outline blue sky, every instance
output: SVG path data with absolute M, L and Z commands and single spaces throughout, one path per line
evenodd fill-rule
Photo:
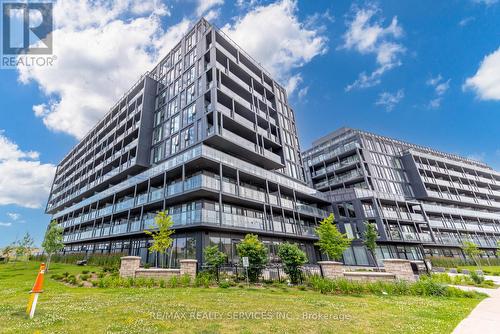
M 484 161 L 500 170 L 500 3 L 494 0 L 406 1 L 351 2 L 347 1 L 222 1 L 144 1 L 132 0 L 102 4 L 91 4 L 81 0 L 66 0 L 55 5 L 54 53 L 57 57 L 56 66 L 49 68 L 0 69 L 0 246 L 4 246 L 29 231 L 39 245 L 50 217 L 44 214 L 45 203 L 56 164 L 140 74 L 151 68 L 161 55 L 166 53 L 201 14 L 221 28 L 258 60 L 290 91 L 290 101 L 296 112 L 302 148 L 308 148 L 313 140 L 341 126 L 355 127 Z

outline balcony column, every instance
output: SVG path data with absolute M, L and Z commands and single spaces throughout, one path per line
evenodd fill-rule
M 224 183 L 223 178 L 223 167 L 221 162 L 219 162 L 219 177 L 220 181 L 219 190 L 219 225 L 222 226 L 223 208 L 222 200 L 223 184 Z

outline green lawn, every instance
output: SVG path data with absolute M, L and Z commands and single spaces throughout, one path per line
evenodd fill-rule
M 44 286 L 45 291 L 40 297 L 35 319 L 29 321 L 24 314 L 29 291 L 34 283 L 38 267 L 36 263 L 0 264 L 0 333 L 32 333 L 37 329 L 44 333 L 271 333 L 449 333 L 476 306 L 480 299 L 461 298 L 365 296 L 345 296 L 323 295 L 317 292 L 275 288 L 236 288 L 163 288 L 122 288 L 110 289 L 70 287 L 47 277 Z M 50 274 L 63 272 L 78 273 L 84 270 L 100 270 L 94 267 L 78 267 L 73 265 L 53 264 Z
M 481 268 L 486 275 L 496 275 L 496 276 L 500 275 L 500 266 L 481 266 Z M 467 269 L 472 272 L 473 271 L 479 270 L 480 268 L 476 266 L 458 266 L 457 268 L 458 270 Z

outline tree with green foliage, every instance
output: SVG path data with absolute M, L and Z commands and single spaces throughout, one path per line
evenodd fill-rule
M 481 268 L 480 264 L 477 258 L 478 256 L 482 254 L 482 252 L 474 242 L 468 241 L 464 241 L 463 244 L 462 249 L 466 256 L 470 257 L 479 268 Z
M 301 275 L 300 266 L 301 266 L 308 262 L 305 252 L 300 249 L 296 244 L 286 242 L 279 245 L 278 250 L 278 255 L 282 262 L 284 266 L 284 270 L 288 275 L 290 279 L 291 283 L 296 284 L 299 282 Z
M 374 261 L 377 268 L 378 270 L 379 268 L 376 256 L 377 240 L 379 237 L 378 230 L 377 232 L 376 224 L 366 222 L 365 225 L 364 238 L 363 243 L 365 246 L 369 251 Z
M 257 235 L 251 234 L 247 234 L 243 240 L 236 246 L 237 250 L 240 260 L 244 257 L 248 257 L 249 260 L 248 277 L 250 281 L 255 282 L 257 281 L 263 269 L 268 262 L 268 251 L 264 244 L 258 239 Z
M 18 242 L 16 249 L 16 259 L 19 257 L 25 257 L 25 261 L 27 262 L 31 253 L 32 249 L 33 249 L 34 241 L 30 234 L 26 232 L 22 239 Z
M 170 228 L 174 225 L 174 223 L 170 215 L 168 215 L 168 211 L 161 211 L 157 213 L 154 219 L 154 224 L 148 228 L 152 229 L 143 231 L 148 235 L 150 235 L 153 239 L 152 244 L 149 248 L 149 252 L 156 252 L 156 266 L 158 266 L 158 254 L 165 254 L 166 250 L 171 247 L 173 243 L 173 239 L 171 236 L 175 231 Z
M 42 246 L 47 254 L 47 258 L 46 269 L 48 272 L 52 255 L 60 251 L 64 248 L 63 237 L 63 228 L 58 224 L 56 220 L 52 220 L 50 223 L 45 235 L 44 242 L 43 240 Z
M 217 276 L 217 281 L 218 279 L 218 272 L 220 267 L 226 262 L 227 256 L 225 253 L 220 251 L 218 245 L 213 245 L 215 246 L 209 246 L 205 248 L 204 249 L 204 257 L 205 263 L 208 268 L 209 272 Z
M 352 241 L 347 235 L 340 232 L 337 228 L 334 222 L 334 215 L 330 214 L 329 216 L 319 223 L 319 226 L 315 230 L 319 238 L 319 240 L 316 244 L 324 254 L 325 253 L 329 258 L 336 260 L 340 260 L 342 256 L 344 251 L 350 246 Z
M 5 262 L 8 262 L 10 257 L 10 255 L 15 249 L 16 248 L 12 245 L 6 245 L 2 250 L 2 255 L 5 259 Z

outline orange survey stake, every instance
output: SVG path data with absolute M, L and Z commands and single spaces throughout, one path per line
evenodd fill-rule
M 42 288 L 43 284 L 45 269 L 45 265 L 46 264 L 42 263 L 39 270 L 35 283 L 31 291 L 30 292 L 30 296 L 26 311 L 26 313 L 31 317 L 29 318 L 33 318 L 35 311 L 39 293 L 43 292 Z

